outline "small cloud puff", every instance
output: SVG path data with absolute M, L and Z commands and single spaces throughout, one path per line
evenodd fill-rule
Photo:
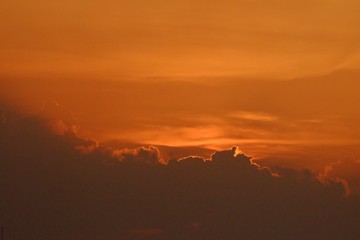
M 153 164 L 160 163 L 160 156 L 159 151 L 156 147 L 151 146 L 147 147 L 142 147 L 131 149 L 114 150 L 113 155 L 114 156 L 121 161 L 126 162 L 148 163 Z

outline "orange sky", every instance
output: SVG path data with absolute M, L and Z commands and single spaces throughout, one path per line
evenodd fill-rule
M 80 125 L 84 134 L 105 141 L 116 139 L 123 142 L 177 146 L 199 146 L 219 148 L 237 145 L 255 157 L 261 158 L 279 154 L 283 157 L 337 158 L 344 155 L 357 158 L 360 135 L 359 121 L 360 115 L 358 100 L 360 56 L 359 1 L 293 1 L 271 0 L 259 2 L 249 1 L 136 1 L 39 1 L 4 0 L 0 4 L 0 71 L 1 97 L 9 103 L 24 107 L 27 111 L 39 113 Z M 58 102 L 61 110 L 54 110 L 55 105 L 48 102 Z
M 0 28 L 1 32 L 0 49 L 0 73 L 4 75 L 47 77 L 51 74 L 83 77 L 96 76 L 100 78 L 118 78 L 124 76 L 230 76 L 276 77 L 285 78 L 290 77 L 326 73 L 335 69 L 359 66 L 359 30 L 360 18 L 358 14 L 360 2 L 352 0 L 331 0 L 299 1 L 267 0 L 260 3 L 248 0 L 238 1 L 202 1 L 198 0 L 168 1 L 161 0 L 147 1 L 114 1 L 110 0 L 45 1 L 3 0 L 0 7 Z

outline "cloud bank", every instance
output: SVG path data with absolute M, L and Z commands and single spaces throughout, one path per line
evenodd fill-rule
M 230 149 L 216 152 L 209 159 L 193 156 L 170 160 L 166 165 L 155 147 L 142 147 L 134 149 L 115 150 L 97 143 L 96 141 L 79 137 L 73 128 L 60 128 L 64 131 L 55 131 L 41 120 L 31 117 L 18 117 L 13 121 L 0 121 L 0 178 L 0 221 L 5 227 L 6 239 L 75 239 L 79 240 L 112 239 L 274 239 L 360 239 L 358 224 L 360 213 L 360 200 L 355 196 L 345 197 L 346 189 L 342 181 L 321 179 L 309 170 L 298 171 L 279 167 L 273 170 L 254 163 L 251 158 L 234 147 Z M 8 114 L 3 112 L 3 118 L 9 119 Z

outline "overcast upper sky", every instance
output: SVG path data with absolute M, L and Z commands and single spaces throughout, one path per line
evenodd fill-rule
M 360 23 L 359 9 L 360 3 L 354 0 L 338 0 L 290 1 L 279 0 L 249 1 L 213 1 L 187 0 L 177 1 L 149 0 L 115 1 L 108 0 L 74 1 L 41 1 L 3 0 L 0 4 L 0 29 L 1 33 L 0 46 L 0 75 L 45 77 L 51 74 L 66 76 L 117 78 L 123 76 L 245 76 L 272 78 L 285 78 L 327 73 L 340 68 L 359 67 L 360 63 L 359 43 L 360 31 L 358 27 Z

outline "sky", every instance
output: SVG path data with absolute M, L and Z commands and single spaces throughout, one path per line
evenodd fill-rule
M 359 239 L 360 234 L 354 223 L 358 220 L 360 205 L 360 104 L 358 100 L 360 85 L 360 2 L 352 0 L 285 1 L 281 0 L 241 1 L 185 0 L 180 1 L 146 0 L 119 1 L 103 0 L 42 1 L 4 0 L 0 2 L 0 171 L 2 178 L 0 189 L 6 197 L 0 201 L 0 225 L 4 226 L 9 239 L 106 239 L 217 239 L 221 236 L 230 239 L 338 239 L 346 234 L 348 239 Z M 343 216 L 343 221 L 336 220 L 338 215 Z
M 332 0 L 299 1 L 265 0 L 260 2 L 248 1 L 187 1 L 110 1 L 39 1 L 3 0 L 1 4 L 1 73 L 6 75 L 35 76 L 53 74 L 69 76 L 118 78 L 124 76 L 246 76 L 271 78 L 275 77 L 284 78 L 325 73 L 341 68 L 359 67 L 359 34 L 358 25 L 360 20 L 357 11 L 359 2 L 351 0 L 340 1 Z

